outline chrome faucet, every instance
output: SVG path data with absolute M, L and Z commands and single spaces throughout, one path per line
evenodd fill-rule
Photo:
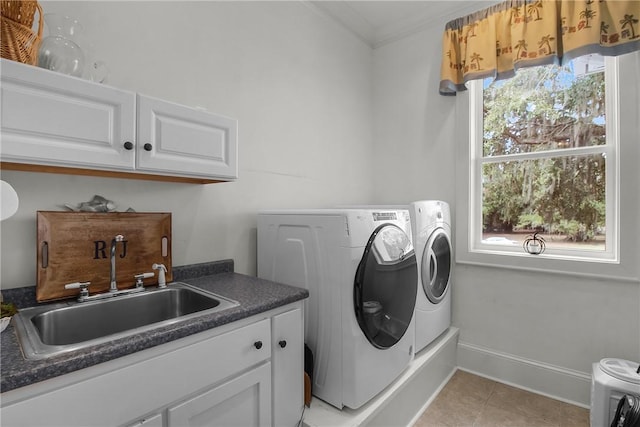
M 124 242 L 124 235 L 117 235 L 111 240 L 110 257 L 110 287 L 109 292 L 117 292 L 116 273 L 115 253 L 116 247 L 118 242 Z

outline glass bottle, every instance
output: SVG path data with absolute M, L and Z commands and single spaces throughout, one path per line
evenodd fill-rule
M 83 30 L 83 26 L 73 17 L 50 13 L 43 16 L 49 30 L 49 36 L 44 38 L 39 49 L 38 60 L 38 66 L 44 68 L 65 74 L 81 77 L 85 67 L 85 57 L 83 51 L 78 45 L 77 38 Z

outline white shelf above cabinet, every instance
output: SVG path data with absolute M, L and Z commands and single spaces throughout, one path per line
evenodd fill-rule
M 192 108 L 8 60 L 2 59 L 0 71 L 2 83 L 1 135 L 2 141 L 0 156 L 3 169 L 9 169 L 156 180 L 208 183 L 233 180 L 238 177 L 237 150 L 237 120 Z

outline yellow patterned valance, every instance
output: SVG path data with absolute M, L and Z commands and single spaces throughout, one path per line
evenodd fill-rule
M 465 81 L 490 77 L 499 79 L 511 77 L 518 68 L 553 63 L 565 63 L 572 59 L 586 54 L 597 53 L 606 56 L 615 56 L 640 49 L 640 0 L 509 0 L 446 24 L 443 40 L 443 53 L 441 71 L 440 94 L 453 95 L 457 91 L 466 90 Z

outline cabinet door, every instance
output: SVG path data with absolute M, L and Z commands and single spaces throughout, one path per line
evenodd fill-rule
M 138 95 L 137 170 L 158 174 L 179 175 L 208 178 L 237 179 L 237 124 L 236 120 L 145 96 Z
M 304 355 L 303 332 L 303 321 L 302 310 L 298 308 L 282 314 L 274 316 L 272 320 L 272 330 L 273 406 L 273 423 L 274 427 L 289 426 L 296 426 L 301 418 L 304 404 Z
M 177 406 L 168 409 L 168 427 L 225 426 L 231 427 L 266 426 L 271 425 L 271 367 L 269 362 L 236 377 Z
M 55 166 L 132 171 L 135 164 L 135 149 L 125 149 L 125 142 L 134 142 L 135 132 L 135 93 L 122 90 L 8 60 L 2 60 L 1 87 L 2 161 L 9 162 Z
M 169 350 L 160 346 L 144 350 L 144 358 L 140 361 L 140 355 L 132 355 L 106 363 L 124 366 L 103 373 L 98 366 L 85 368 L 84 372 L 93 371 L 88 378 L 45 392 L 39 391 L 39 384 L 29 385 L 32 395 L 7 404 L 2 394 L 0 414 L 2 426 L 86 426 L 99 424 L 104 426 L 129 425 L 139 422 L 142 415 L 160 412 L 161 408 L 181 402 L 199 392 L 227 382 L 256 367 L 268 364 L 266 386 L 263 377 L 259 376 L 260 421 L 264 417 L 271 423 L 270 388 L 271 325 L 269 319 L 257 319 L 256 321 L 207 338 L 206 333 L 193 336 L 196 341 L 191 344 Z M 109 403 L 105 403 L 103 396 L 109 396 Z M 190 341 L 190 336 L 183 339 Z M 228 390 L 228 397 L 233 395 Z M 225 424 L 210 424 L 220 426 Z
M 129 426 L 130 427 L 163 427 L 163 419 L 162 414 L 157 414 L 143 419 Z

